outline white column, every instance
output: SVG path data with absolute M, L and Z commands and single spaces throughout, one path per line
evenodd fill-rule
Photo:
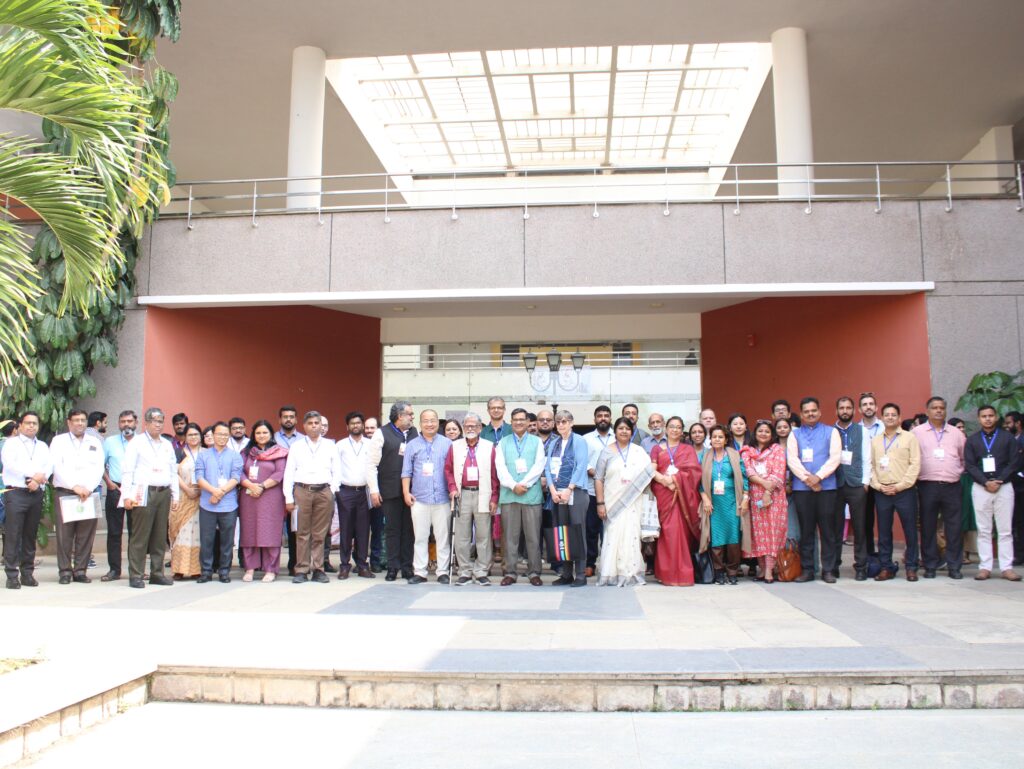
M 777 163 L 811 163 L 814 159 L 807 53 L 806 32 L 799 28 L 783 28 L 771 35 Z M 813 169 L 795 168 L 779 168 L 778 173 L 780 197 L 806 198 L 809 186 L 813 194 Z
M 293 49 L 292 66 L 287 175 L 291 177 L 314 176 L 319 177 L 322 173 L 322 156 L 326 71 L 326 56 L 324 51 L 317 47 L 304 46 Z M 303 181 L 289 181 L 287 185 L 288 195 L 287 209 L 318 209 L 321 186 L 319 179 Z M 314 194 L 295 196 L 295 192 L 309 192 Z

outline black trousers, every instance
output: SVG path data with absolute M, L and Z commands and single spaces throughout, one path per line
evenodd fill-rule
M 596 562 L 599 552 L 601 540 L 603 539 L 603 522 L 598 515 L 596 504 L 596 496 L 589 495 L 589 503 L 586 514 L 586 566 L 592 569 L 596 567 Z
M 368 568 L 368 552 L 370 532 L 370 515 L 365 487 L 357 488 L 342 486 L 336 494 L 339 516 L 340 532 L 339 569 L 349 570 L 350 558 L 354 553 L 354 563 L 356 571 Z
M 589 503 L 591 498 L 585 489 L 575 489 L 573 493 L 569 504 L 561 504 L 555 505 L 552 514 L 553 525 L 569 527 L 571 545 L 579 544 L 585 546 L 572 554 L 572 561 L 558 561 L 558 570 L 563 577 L 572 578 L 580 578 L 585 576 L 585 567 L 589 551 L 585 545 L 584 529 Z
M 876 518 L 876 506 L 877 498 L 875 489 L 869 487 L 867 494 L 865 506 L 865 528 L 867 552 L 869 556 L 877 556 L 878 552 L 876 546 L 875 536 Z
M 415 537 L 410 509 L 406 506 L 402 497 L 383 499 L 383 510 L 385 518 L 385 527 L 384 532 L 388 562 L 388 570 L 399 570 L 410 577 L 413 573 L 413 556 Z
M 109 570 L 119 575 L 122 573 L 122 560 L 123 536 L 126 522 L 129 538 L 131 534 L 132 522 L 131 511 L 127 511 L 122 507 L 117 507 L 120 500 L 120 489 L 107 490 L 105 502 L 105 516 L 107 527 L 107 537 L 106 548 Z
M 230 569 L 234 542 L 234 533 L 238 515 L 238 509 L 219 513 L 200 508 L 199 514 L 200 528 L 200 553 L 201 569 L 203 574 L 211 574 L 216 569 L 222 575 L 227 575 Z
M 372 563 L 376 566 L 384 563 L 384 548 L 383 544 L 384 520 L 384 515 L 382 506 L 375 508 L 369 508 L 370 526 L 370 535 L 369 556 Z
M 290 513 L 285 516 L 285 526 L 287 533 L 288 560 L 287 565 L 288 573 L 293 575 L 296 563 L 296 536 L 291 524 L 291 515 Z
M 905 565 L 908 570 L 916 570 L 918 566 L 918 533 L 917 529 L 918 497 L 915 488 L 910 488 L 891 496 L 879 492 L 876 497 L 879 532 L 878 540 L 879 558 L 882 568 L 895 570 L 896 565 L 893 559 L 893 526 L 895 515 L 898 515 L 904 532 L 906 544 Z
M 921 550 L 923 565 L 925 569 L 938 569 L 941 565 L 938 544 L 938 520 L 941 515 L 946 541 L 945 561 L 951 569 L 961 569 L 963 559 L 962 526 L 962 490 L 959 482 L 945 482 L 921 480 L 917 485 L 920 510 L 921 530 Z
M 866 568 L 868 552 L 865 525 L 865 514 L 867 493 L 863 485 L 849 486 L 844 484 L 837 487 L 836 494 L 835 516 L 833 524 L 835 533 L 834 542 L 836 556 L 835 567 L 837 571 L 841 563 L 841 558 L 843 538 L 843 531 L 845 527 L 845 508 L 848 504 L 850 510 L 850 518 L 854 535 L 854 567 L 856 571 Z
M 1024 561 L 1024 479 L 1016 475 L 1012 480 L 1015 496 L 1015 501 L 1012 518 L 1011 530 L 1013 537 L 1013 547 L 1014 555 L 1013 562 L 1018 565 Z
M 799 490 L 793 493 L 800 526 L 800 554 L 804 572 L 813 572 L 815 533 L 817 529 L 821 547 L 820 560 L 822 574 L 832 572 L 836 567 L 836 559 L 834 524 L 837 491 L 833 490 L 824 490 L 819 492 Z
M 42 487 L 33 493 L 26 488 L 12 488 L 5 492 L 5 502 L 6 518 L 3 551 L 4 567 L 8 578 L 16 578 L 20 575 L 28 576 L 33 574 L 36 551 L 36 539 L 40 521 L 44 496 Z

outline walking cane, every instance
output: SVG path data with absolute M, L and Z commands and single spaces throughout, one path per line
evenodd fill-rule
M 454 539 L 454 517 L 459 514 L 460 508 L 460 498 L 453 496 L 450 502 L 450 510 L 451 514 L 449 520 L 449 540 L 450 546 L 448 575 L 449 577 L 449 587 L 453 584 Z

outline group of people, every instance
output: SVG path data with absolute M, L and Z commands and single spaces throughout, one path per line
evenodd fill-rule
M 384 426 L 356 411 L 346 415 L 346 438 L 327 439 L 327 419 L 315 410 L 304 413 L 300 432 L 296 407 L 281 407 L 276 428 L 264 419 L 248 427 L 240 417 L 204 429 L 179 413 L 172 418 L 173 435 L 164 435 L 165 416 L 158 407 L 145 410 L 141 433 L 131 410 L 118 415 L 118 433 L 101 441 L 106 415 L 75 410 L 49 446 L 37 438 L 39 418 L 27 411 L 0 450 L 6 512 L 4 559 L 8 589 L 34 585 L 35 541 L 45 485 L 52 482 L 60 583 L 86 582 L 100 496 L 105 487 L 108 569 L 103 581 L 120 579 L 123 527 L 127 518 L 129 586 L 174 583 L 164 572 L 168 544 L 173 578 L 228 582 L 236 544 L 244 581 L 273 581 L 280 570 L 283 535 L 289 536 L 288 572 L 296 583 L 358 577 L 426 583 L 433 562 L 438 583 L 487 586 L 496 564 L 504 587 L 524 579 L 539 587 L 545 559 L 556 574 L 555 586 L 642 584 L 650 574 L 663 584 L 683 586 L 706 580 L 701 554 L 708 554 L 716 584 L 737 584 L 744 560 L 757 580 L 774 582 L 776 558 L 789 539 L 798 539 L 801 571 L 794 581 L 836 582 L 848 529 L 852 531 L 854 579 L 891 580 L 899 571 L 893 544 L 894 519 L 899 517 L 905 540 L 905 579 L 933 578 L 944 568 L 951 579 L 962 579 L 965 532 L 976 531 L 979 569 L 974 579 L 1022 579 L 1011 567 L 1021 563 L 1024 441 L 1020 414 L 1001 416 L 989 405 L 978 409 L 979 431 L 968 437 L 941 397 L 929 398 L 924 421 L 910 429 L 895 402 L 878 407 L 872 392 L 836 400 L 834 423 L 825 422 L 818 398 L 804 397 L 795 416 L 784 399 L 772 404 L 772 417 L 749 423 L 743 414 L 733 414 L 722 424 L 710 408 L 688 430 L 681 417 L 651 414 L 644 431 L 636 404 L 626 404 L 617 420 L 603 404 L 594 411 L 594 431 L 577 434 L 570 410 L 510 411 L 500 396 L 488 400 L 486 419 L 472 412 L 442 425 L 437 412 L 397 401 Z M 329 565 L 331 520 L 337 520 L 340 564 Z

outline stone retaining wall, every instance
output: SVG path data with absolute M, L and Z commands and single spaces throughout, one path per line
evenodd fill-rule
M 151 699 L 159 701 L 204 702 L 356 708 L 591 712 L 634 711 L 831 710 L 934 708 L 1024 708 L 1024 670 L 970 676 L 953 672 L 947 674 L 769 675 L 758 677 L 714 676 L 658 677 L 638 675 L 524 675 L 373 673 L 350 673 L 330 671 L 236 670 L 160 667 L 152 679 Z

